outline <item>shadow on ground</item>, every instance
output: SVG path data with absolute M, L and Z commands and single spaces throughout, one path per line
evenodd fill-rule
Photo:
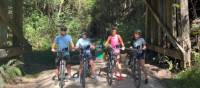
M 51 52 L 49 51 L 51 50 L 48 50 L 44 51 L 37 51 L 27 52 L 24 56 L 24 66 L 23 71 L 24 69 L 25 74 L 30 75 L 35 75 L 43 71 L 55 69 L 56 68 L 55 63 L 56 54 Z M 73 52 L 71 55 L 71 60 L 72 58 L 71 63 L 74 65 L 79 64 L 79 59 L 77 55 L 79 54 L 75 54 L 78 52 Z

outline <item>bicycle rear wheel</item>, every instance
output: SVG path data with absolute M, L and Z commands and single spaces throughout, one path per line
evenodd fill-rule
M 133 75 L 132 73 L 134 81 L 136 88 L 140 88 L 141 82 L 141 71 L 139 63 L 137 59 L 134 59 L 136 60 L 132 60 L 134 61 L 134 65 L 133 65 L 132 69 Z

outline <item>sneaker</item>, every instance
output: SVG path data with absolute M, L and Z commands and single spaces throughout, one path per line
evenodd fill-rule
M 148 79 L 145 79 L 145 84 L 148 84 Z
M 92 79 L 97 81 L 97 76 L 95 75 L 90 77 L 92 78 Z
M 80 77 L 76 77 L 78 78 L 74 78 L 75 82 L 80 83 Z
M 58 78 L 56 75 L 52 77 L 52 80 L 57 80 Z

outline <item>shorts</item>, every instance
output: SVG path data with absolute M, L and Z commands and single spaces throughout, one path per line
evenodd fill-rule
M 66 64 L 70 64 L 71 59 L 70 61 L 70 55 L 66 55 L 66 57 L 65 55 L 63 59 L 66 61 Z M 61 57 L 57 56 L 56 60 L 55 58 L 55 63 L 58 68 L 59 64 L 59 63 L 61 59 Z
M 89 52 L 88 53 L 87 51 L 86 56 L 83 56 L 86 57 L 88 60 L 96 60 L 95 53 L 91 51 Z M 82 55 L 80 55 L 80 61 L 82 61 L 83 57 Z
M 136 57 L 138 58 L 136 59 L 144 59 L 145 58 L 145 54 L 143 50 L 140 54 L 139 52 Z

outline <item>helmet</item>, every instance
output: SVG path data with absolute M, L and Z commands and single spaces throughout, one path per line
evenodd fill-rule
M 134 29 L 134 33 L 141 33 L 143 32 L 139 29 L 135 30 Z
M 60 31 L 67 31 L 67 28 L 65 26 L 61 26 L 60 29 Z
M 84 32 L 80 35 L 84 36 L 82 35 L 86 35 L 87 37 L 87 32 Z

